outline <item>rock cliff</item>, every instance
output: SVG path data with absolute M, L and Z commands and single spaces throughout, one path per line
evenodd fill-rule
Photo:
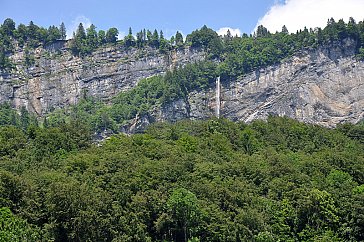
M 163 73 L 176 65 L 182 65 L 205 58 L 203 52 L 187 48 L 167 54 L 161 54 L 156 50 L 151 48 L 139 49 L 128 49 L 118 46 L 110 46 L 98 49 L 90 56 L 82 58 L 75 57 L 68 51 L 66 42 L 61 41 L 52 45 L 37 49 L 28 53 L 19 47 L 11 57 L 16 69 L 10 73 L 0 73 L 0 103 L 9 102 L 16 108 L 24 106 L 30 111 L 40 115 L 49 112 L 56 108 L 61 108 L 76 103 L 85 94 L 107 101 L 116 94 L 134 87 L 140 79 Z M 33 63 L 26 65 L 27 55 L 34 59 Z
M 255 119 L 264 119 L 271 115 L 287 116 L 302 121 L 332 127 L 341 122 L 349 122 L 356 123 L 364 118 L 364 62 L 356 60 L 354 56 L 356 43 L 348 39 L 342 43 L 333 43 L 328 46 L 304 50 L 279 64 L 261 69 L 247 74 L 236 80 L 228 82 L 221 80 L 221 116 L 233 120 L 238 120 L 249 122 Z M 181 99 L 167 105 L 152 114 L 153 119 L 174 121 L 185 118 L 196 119 L 202 119 L 214 116 L 216 104 L 215 86 L 206 91 L 197 91 L 190 93 L 187 100 Z M 149 121 L 144 118 L 139 121 L 142 128 Z
M 221 79 L 220 116 L 234 120 L 249 122 L 255 119 L 264 119 L 270 115 L 288 116 L 302 121 L 331 127 L 342 122 L 350 122 L 355 123 L 363 119 L 364 113 L 364 62 L 355 59 L 356 42 L 348 39 L 342 42 L 333 43 L 324 47 L 303 50 L 278 64 L 254 71 L 231 81 Z M 98 49 L 92 56 L 81 58 L 72 56 L 62 42 L 44 49 L 40 48 L 34 51 L 34 64 L 27 67 L 24 63 L 26 53 L 19 49 L 11 58 L 16 64 L 16 70 L 11 73 L 0 73 L 0 102 L 10 101 L 16 109 L 24 105 L 31 111 L 41 115 L 54 109 L 76 103 L 85 93 L 107 101 L 116 94 L 134 87 L 140 79 L 163 73 L 171 67 L 204 59 L 204 52 L 187 48 L 173 53 L 163 55 L 152 49 L 136 50 L 113 46 Z M 216 105 L 215 85 L 206 90 L 197 90 L 189 93 L 188 97 L 155 108 L 145 115 L 136 117 L 123 127 L 123 132 L 131 133 L 140 131 L 154 121 L 175 121 L 187 118 L 192 119 L 204 119 L 214 116 Z

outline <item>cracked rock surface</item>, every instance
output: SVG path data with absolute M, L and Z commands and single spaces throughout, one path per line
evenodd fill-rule
M 118 46 L 111 46 L 100 48 L 91 55 L 83 58 L 75 57 L 66 49 L 65 43 L 45 48 L 37 48 L 32 53 L 35 59 L 35 63 L 29 66 L 24 65 L 25 52 L 19 47 L 14 54 L 10 57 L 16 65 L 16 69 L 10 73 L 0 73 L 0 103 L 9 102 L 16 108 L 24 106 L 30 111 L 41 115 L 58 108 L 62 108 L 77 103 L 80 98 L 84 95 L 91 95 L 106 102 L 118 93 L 131 89 L 137 84 L 139 80 L 156 75 L 161 74 L 177 65 L 184 65 L 188 63 L 198 61 L 204 59 L 204 53 L 200 51 L 187 48 L 166 54 L 160 54 L 159 51 L 151 48 L 139 49 L 132 48 L 128 49 Z
M 222 80 L 221 93 L 221 116 L 233 120 L 239 120 L 247 122 L 257 119 L 265 119 L 270 115 L 287 116 L 301 121 L 332 127 L 339 123 L 346 122 L 356 123 L 364 118 L 364 62 L 356 60 L 354 56 L 355 42 L 348 40 L 343 43 L 322 48 L 305 50 L 279 64 L 260 69 L 245 75 L 237 80 L 229 82 Z M 178 100 L 166 106 L 156 115 L 157 119 L 174 121 L 183 118 L 202 119 L 214 116 L 216 104 L 215 89 L 202 92 L 193 92 L 189 94 L 188 100 Z

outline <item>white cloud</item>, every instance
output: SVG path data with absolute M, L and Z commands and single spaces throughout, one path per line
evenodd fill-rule
M 119 32 L 118 37 L 117 35 L 118 40 L 123 40 L 126 35 L 126 32 Z
M 74 20 L 73 19 L 70 25 L 66 27 L 67 33 L 67 39 L 68 39 L 72 38 L 73 34 L 74 31 L 75 33 L 80 23 L 82 23 L 85 30 L 89 27 L 92 23 L 90 19 L 82 15 L 79 15 L 81 16 L 77 16 Z
M 346 23 L 351 16 L 358 22 L 363 20 L 364 0 L 290 0 L 283 1 L 277 1 L 264 16 L 264 17 L 259 20 L 254 30 L 260 25 L 265 26 L 270 32 L 281 31 L 283 24 L 288 28 L 289 32 L 295 32 L 300 29 L 304 29 L 305 25 L 308 28 L 325 27 L 328 19 L 332 17 L 337 21 L 342 18 Z
M 171 37 L 176 35 L 177 31 L 182 34 L 184 40 L 186 39 L 186 35 L 180 30 L 178 29 L 167 29 L 169 28 L 163 30 L 164 36 L 166 39 L 170 39 Z
M 232 36 L 241 36 L 241 30 L 237 28 L 236 29 L 229 27 L 223 27 L 216 31 L 218 34 L 218 35 L 222 36 L 226 35 L 228 30 L 229 30 Z

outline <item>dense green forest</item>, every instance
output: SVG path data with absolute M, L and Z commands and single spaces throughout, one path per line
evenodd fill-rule
M 78 120 L 52 127 L 40 128 L 25 111 L 19 116 L 16 112 L 9 116 L 10 108 L 3 107 L 0 116 L 0 237 L 0 241 L 229 241 L 364 241 L 364 124 L 344 124 L 332 129 L 301 123 L 287 118 L 269 117 L 267 121 L 255 121 L 249 125 L 220 119 L 201 121 L 182 121 L 174 124 L 157 123 L 149 127 L 145 133 L 128 136 L 121 134 L 111 137 L 98 145 L 91 144 L 91 134 L 86 124 Z

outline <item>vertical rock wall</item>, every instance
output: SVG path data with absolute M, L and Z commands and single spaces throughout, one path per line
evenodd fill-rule
M 70 54 L 60 42 L 53 45 L 36 49 L 32 54 L 35 59 L 35 63 L 29 66 L 24 65 L 25 58 L 25 54 L 23 50 L 19 48 L 11 58 L 16 65 L 16 69 L 10 73 L 0 73 L 0 103 L 9 102 L 16 108 L 24 106 L 30 111 L 41 115 L 54 109 L 68 106 L 76 103 L 84 95 L 91 95 L 102 100 L 107 101 L 118 93 L 134 87 L 141 79 L 155 75 L 162 74 L 174 65 L 180 65 L 204 59 L 203 52 L 187 48 L 166 54 L 160 54 L 159 51 L 151 48 L 139 49 L 128 49 L 118 46 L 112 46 L 101 48 L 96 51 L 90 56 L 83 58 L 75 57 Z
M 342 122 L 349 122 L 356 123 L 364 118 L 364 62 L 355 59 L 355 41 L 348 40 L 343 43 L 334 43 L 330 46 L 315 49 L 305 50 L 280 64 L 260 69 L 247 74 L 231 82 L 221 81 L 221 105 L 220 116 L 233 120 L 239 120 L 247 122 L 257 119 L 264 119 L 271 115 L 287 116 L 302 121 L 331 127 Z M 211 90 L 191 92 L 187 102 L 183 100 L 178 100 L 163 107 L 159 113 L 155 115 L 158 120 L 164 120 L 175 121 L 183 118 L 198 119 L 204 119 L 214 116 L 216 104 L 215 86 L 211 86 Z

